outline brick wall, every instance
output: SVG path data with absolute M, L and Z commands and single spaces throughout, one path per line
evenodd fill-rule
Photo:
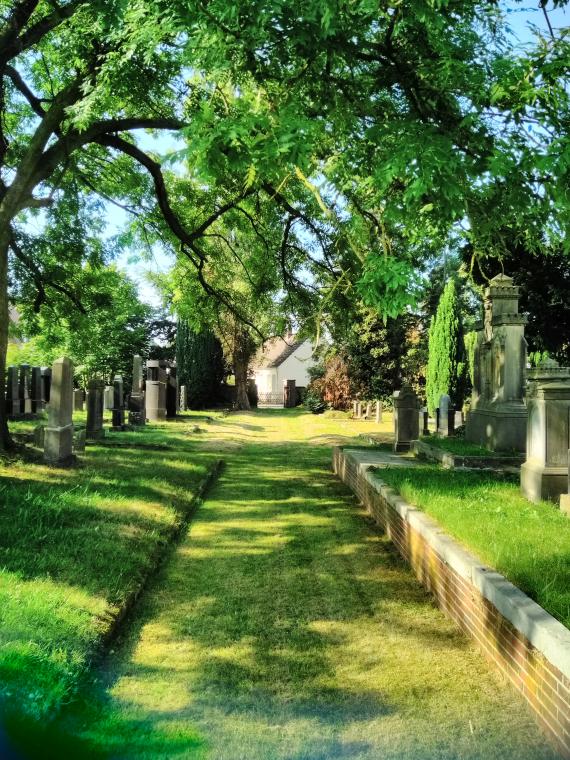
M 473 639 L 483 653 L 524 696 L 543 727 L 563 756 L 570 759 L 570 632 L 518 589 L 463 549 L 442 531 L 439 525 L 425 514 L 408 504 L 394 491 L 381 482 L 381 475 L 346 451 L 336 447 L 333 452 L 333 470 L 354 492 L 376 522 L 382 527 L 423 584 L 435 597 L 439 607 Z

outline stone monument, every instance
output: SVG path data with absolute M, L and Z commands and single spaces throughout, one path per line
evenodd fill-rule
M 107 411 L 112 410 L 114 403 L 114 390 L 113 386 L 107 385 L 104 388 L 104 410 Z
M 377 400 L 376 401 L 376 406 L 375 419 L 377 424 L 380 424 L 382 420 L 382 403 L 380 399 L 379 399 Z
M 19 417 L 21 413 L 20 408 L 19 381 L 19 368 L 15 366 L 8 367 L 6 397 L 6 408 L 7 414 L 13 417 Z
M 31 391 L 32 413 L 40 413 L 45 407 L 43 391 L 42 374 L 41 367 L 36 366 L 31 369 Z
M 114 396 L 112 412 L 112 429 L 116 431 L 120 431 L 124 429 L 125 423 L 125 412 L 123 392 L 123 379 L 121 375 L 115 375 L 113 382 L 113 394 Z
M 166 387 L 166 417 L 169 419 L 175 419 L 179 409 L 179 397 L 178 390 L 177 369 L 175 363 L 171 362 L 165 362 L 163 365 L 166 371 L 167 380 Z
M 74 389 L 74 411 L 84 411 L 84 393 L 83 389 Z
M 92 440 L 96 440 L 104 437 L 103 418 L 104 410 L 103 405 L 104 383 L 102 379 L 94 378 L 89 381 L 87 395 L 87 415 L 86 438 Z
M 398 452 L 405 451 L 409 451 L 413 442 L 419 438 L 419 403 L 415 393 L 410 385 L 404 385 L 400 391 L 396 391 L 393 396 L 394 412 L 395 439 L 394 444 L 394 451 Z
M 560 495 L 568 491 L 568 450 L 570 446 L 570 368 L 561 368 L 554 362 L 550 361 L 537 369 L 529 372 L 529 385 L 527 397 L 528 414 L 527 437 L 527 453 L 526 460 L 521 468 L 520 481 L 523 494 L 532 501 L 544 499 L 558 502 Z
M 518 313 L 519 288 L 513 285 L 513 279 L 504 275 L 499 275 L 492 279 L 485 293 L 485 309 L 484 322 L 478 326 L 475 350 L 473 388 L 471 406 L 466 423 L 466 440 L 485 446 L 491 450 L 513 449 L 517 451 L 525 451 L 527 414 L 524 398 L 526 355 L 526 342 L 524 336 L 526 317 Z
M 565 493 L 561 494 L 560 499 L 560 510 L 570 517 L 570 475 L 567 486 L 567 489 Z M 569 472 L 570 474 L 570 449 L 568 453 L 568 458 Z
M 20 408 L 21 415 L 28 415 L 32 413 L 32 402 L 30 394 L 31 372 L 31 367 L 27 364 L 21 364 L 19 370 L 19 386 Z
M 53 363 L 48 422 L 45 432 L 44 459 L 49 463 L 65 465 L 72 461 L 73 431 L 72 417 L 73 405 L 73 366 L 70 360 L 65 357 L 57 360 Z
M 146 392 L 146 416 L 149 421 L 157 421 L 166 419 L 166 384 L 167 380 L 166 371 L 161 362 L 157 360 L 148 360 L 146 365 L 147 369 Z
M 187 386 L 184 385 L 180 386 L 180 404 L 179 404 L 181 413 L 182 412 L 186 412 L 187 410 L 187 398 L 186 387 Z
M 146 421 L 145 400 L 145 394 L 143 390 L 143 370 L 142 359 L 140 355 L 133 355 L 133 369 L 132 390 L 129 399 L 129 424 L 137 426 L 144 425 Z
M 44 404 L 44 408 L 48 404 L 50 400 L 51 378 L 52 372 L 50 367 L 41 367 L 42 391 L 42 399 Z
M 455 411 L 451 403 L 451 398 L 447 393 L 440 396 L 439 406 L 437 412 L 437 433 L 439 436 L 446 437 L 453 435 L 455 420 Z

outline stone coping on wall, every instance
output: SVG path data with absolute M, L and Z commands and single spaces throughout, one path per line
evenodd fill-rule
M 391 467 L 397 463 L 386 461 L 387 453 L 373 450 L 335 447 L 333 451 L 333 470 L 355 493 L 374 518 L 386 531 L 400 552 L 413 568 L 421 582 L 434 594 L 439 605 L 476 643 L 523 695 L 564 756 L 570 758 L 570 631 L 561 623 L 498 572 L 488 566 L 446 533 L 436 521 L 408 502 L 382 481 L 382 468 Z M 413 460 L 403 460 L 399 466 L 413 466 Z
M 502 456 L 460 455 L 434 446 L 423 440 L 413 442 L 412 451 L 416 456 L 440 463 L 445 469 L 474 469 L 509 470 L 518 471 L 525 459 L 524 455 L 517 456 L 507 455 Z

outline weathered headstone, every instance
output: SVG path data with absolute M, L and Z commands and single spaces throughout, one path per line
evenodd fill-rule
M 36 366 L 31 369 L 31 391 L 32 413 L 40 413 L 44 408 L 45 404 L 44 403 L 43 393 L 42 372 L 41 367 Z
M 296 382 L 293 378 L 292 380 L 285 380 L 283 392 L 284 392 L 284 408 L 294 408 L 296 405 Z
M 450 395 L 444 394 L 440 396 L 438 412 L 438 423 L 437 432 L 439 436 L 447 437 L 453 433 L 453 420 L 450 420 L 450 414 L 454 419 L 455 412 L 451 405 Z M 451 430 L 450 427 L 450 421 L 451 423 Z
M 28 415 L 32 413 L 32 402 L 30 394 L 31 372 L 31 367 L 27 364 L 21 364 L 19 370 L 19 386 L 20 408 L 21 415 Z
M 84 411 L 84 393 L 83 389 L 74 389 L 74 411 Z
M 112 429 L 120 431 L 124 429 L 125 421 L 125 412 L 123 392 L 123 379 L 121 375 L 116 375 L 113 381 L 114 401 L 112 411 Z
M 73 442 L 73 449 L 75 453 L 80 453 L 85 451 L 86 441 L 86 429 L 82 427 L 74 431 Z
M 138 355 L 133 356 L 133 372 L 132 391 L 129 398 L 129 423 L 133 425 L 144 425 L 146 421 L 145 402 L 145 394 L 143 390 L 143 375 L 142 358 Z
M 186 386 L 182 385 L 180 388 L 180 411 L 183 412 L 187 411 L 187 401 Z
M 357 418 L 358 408 L 358 402 L 355 400 L 353 400 L 353 418 L 355 419 Z
M 380 424 L 382 420 L 382 403 L 380 399 L 379 399 L 377 400 L 376 401 L 376 424 Z
M 413 441 L 419 439 L 419 405 L 417 397 L 411 386 L 405 384 L 400 391 L 396 391 L 393 396 L 394 412 L 395 439 L 394 444 L 394 451 L 398 452 L 410 450 Z
M 357 404 L 357 416 L 356 414 L 357 419 L 361 419 L 362 417 L 362 406 L 363 406 L 361 401 L 358 401 Z
M 42 397 L 44 408 L 49 403 L 50 399 L 51 380 L 52 372 L 50 367 L 41 367 L 42 391 Z
M 110 385 L 106 385 L 104 389 L 104 410 L 107 411 L 112 410 L 114 403 L 114 388 Z
M 18 417 L 21 413 L 20 408 L 19 381 L 19 368 L 16 366 L 9 366 L 8 371 L 6 397 L 7 414 L 13 417 Z
M 147 360 L 147 366 L 146 395 L 146 416 L 149 421 L 158 421 L 166 419 L 166 386 L 167 378 L 165 369 L 158 360 Z
M 44 457 L 47 462 L 55 464 L 68 464 L 72 459 L 73 431 L 72 417 L 73 407 L 73 366 L 70 360 L 65 357 L 55 361 L 52 368 L 52 378 L 48 419 L 45 435 Z
M 38 424 L 34 429 L 34 446 L 40 449 L 43 449 L 45 445 L 45 432 L 46 428 L 45 424 Z
M 430 434 L 429 427 L 429 412 L 427 407 L 422 407 L 420 411 L 422 435 L 426 436 Z
M 94 440 L 104 437 L 103 419 L 104 411 L 103 405 L 104 383 L 102 379 L 94 378 L 89 381 L 87 395 L 87 418 L 86 435 L 87 439 Z
M 371 402 L 367 401 L 369 402 L 366 402 L 366 406 L 365 417 L 366 419 L 370 419 L 371 417 Z
M 524 401 L 526 355 L 526 343 L 524 336 L 526 317 L 518 313 L 519 288 L 513 285 L 513 279 L 501 274 L 492 279 L 485 293 L 485 314 L 483 323 L 478 326 L 474 356 L 474 372 L 471 408 L 466 421 L 466 440 L 483 445 L 492 450 L 512 449 L 525 452 L 527 411 Z
M 522 466 L 520 478 L 522 493 L 532 501 L 546 499 L 558 502 L 560 495 L 568 491 L 568 450 L 570 446 L 570 379 L 560 380 L 561 374 L 558 367 L 552 367 L 550 378 L 543 367 L 536 375 L 534 381 L 530 383 L 527 397 L 528 415 L 526 460 Z

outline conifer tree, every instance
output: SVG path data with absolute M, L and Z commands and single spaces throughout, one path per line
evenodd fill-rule
M 426 394 L 429 411 L 432 415 L 439 404 L 441 395 L 448 394 L 456 408 L 462 406 L 465 389 L 465 372 L 466 368 L 460 303 L 455 280 L 450 278 L 445 286 L 439 302 L 436 314 L 431 320 L 429 332 L 428 364 L 426 379 Z
M 177 372 L 180 386 L 184 385 L 186 389 L 188 407 L 192 409 L 201 409 L 216 402 L 219 398 L 219 387 L 225 375 L 225 368 L 221 343 L 211 330 L 204 330 L 196 333 L 185 320 L 179 320 L 177 328 L 176 347 Z

